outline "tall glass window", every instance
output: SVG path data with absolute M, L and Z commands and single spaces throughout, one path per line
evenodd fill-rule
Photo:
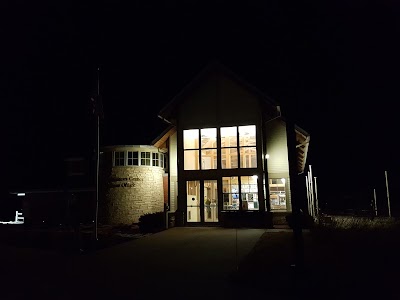
M 239 177 L 236 176 L 232 177 L 223 177 L 222 179 L 223 187 L 222 185 L 223 191 L 223 209 L 226 210 L 239 210 L 239 189 L 238 178 Z
M 238 168 L 238 160 L 237 137 L 237 126 L 231 127 L 221 127 L 220 131 L 221 137 L 221 163 L 222 169 L 231 169 Z
M 257 162 L 256 139 L 256 125 L 249 125 L 247 126 L 239 126 L 239 138 L 240 160 L 240 168 L 257 168 Z
M 270 202 L 271 206 L 271 210 L 285 210 L 286 208 L 286 178 L 270 178 L 269 180 Z
M 223 169 L 246 168 L 257 168 L 256 134 L 256 125 L 248 125 L 246 126 L 221 127 L 221 164 Z
M 217 133 L 216 128 L 209 128 L 205 129 L 201 129 L 200 131 L 201 135 L 201 169 L 204 170 L 213 169 L 217 169 Z
M 245 210 L 259 210 L 258 193 L 257 176 L 255 175 L 253 176 L 242 176 L 240 177 L 241 185 L 241 189 L 242 209 Z
M 197 129 L 191 129 L 189 130 L 184 130 L 183 133 L 184 155 L 184 170 L 199 170 L 199 160 L 200 156 L 199 155 L 199 130 Z

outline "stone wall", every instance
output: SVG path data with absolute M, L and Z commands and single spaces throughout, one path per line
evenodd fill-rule
M 141 166 L 125 166 L 121 167 L 111 167 L 108 172 L 103 173 L 102 181 L 103 189 L 103 195 L 99 209 L 99 221 L 105 224 L 127 224 L 138 223 L 141 215 L 148 213 L 160 212 L 164 210 L 163 176 L 164 171 L 161 167 Z

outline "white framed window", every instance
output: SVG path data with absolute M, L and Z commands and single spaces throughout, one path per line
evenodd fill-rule
M 160 163 L 159 157 L 160 157 L 159 153 L 152 153 L 152 166 L 161 166 Z
M 114 166 L 124 166 L 125 164 L 125 152 L 123 151 L 115 151 L 114 154 Z
M 151 152 L 141 152 L 141 165 L 144 166 L 142 165 L 146 166 L 150 166 L 151 164 Z
M 162 153 L 158 154 L 160 155 L 160 167 L 164 168 L 167 166 L 164 165 L 165 159 L 164 158 L 164 154 Z
M 256 135 L 256 125 L 247 125 L 245 126 L 220 127 L 221 143 L 221 163 L 222 169 L 251 168 L 257 168 Z
M 184 170 L 198 170 L 200 169 L 199 154 L 199 129 L 189 129 L 183 131 L 184 153 Z
M 216 165 L 217 158 L 217 129 L 215 128 L 206 128 L 200 130 L 201 138 L 201 169 L 204 170 L 213 169 L 217 169 L 217 163 Z
M 138 151 L 128 151 L 127 154 L 127 165 L 131 166 L 134 165 L 139 165 Z

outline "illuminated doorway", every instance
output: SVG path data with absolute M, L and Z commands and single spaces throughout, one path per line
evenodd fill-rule
M 187 222 L 193 223 L 208 222 L 206 223 L 218 222 L 218 187 L 217 180 L 196 180 L 194 181 L 187 181 L 186 186 L 187 196 L 186 194 L 187 202 L 187 216 L 186 218 Z
M 218 195 L 217 180 L 204 180 L 204 196 L 202 200 L 204 201 L 204 221 L 207 222 L 218 222 Z
M 199 222 L 201 221 L 200 210 L 200 181 L 196 180 L 198 181 L 188 181 L 186 182 L 187 204 L 187 222 Z

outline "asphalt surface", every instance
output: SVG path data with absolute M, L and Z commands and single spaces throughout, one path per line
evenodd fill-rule
M 237 268 L 239 261 L 249 253 L 265 230 L 261 229 L 231 229 L 211 227 L 207 228 L 174 228 L 139 239 L 88 254 L 76 255 L 69 255 L 42 250 L 26 248 L 2 247 L 0 253 L 3 260 L 2 268 L 3 294 L 0 299 L 149 299 L 156 297 L 171 299 L 233 299 L 244 293 L 250 297 L 252 290 L 251 286 L 243 286 L 230 280 Z M 256 275 L 254 275 L 254 284 L 258 284 Z

